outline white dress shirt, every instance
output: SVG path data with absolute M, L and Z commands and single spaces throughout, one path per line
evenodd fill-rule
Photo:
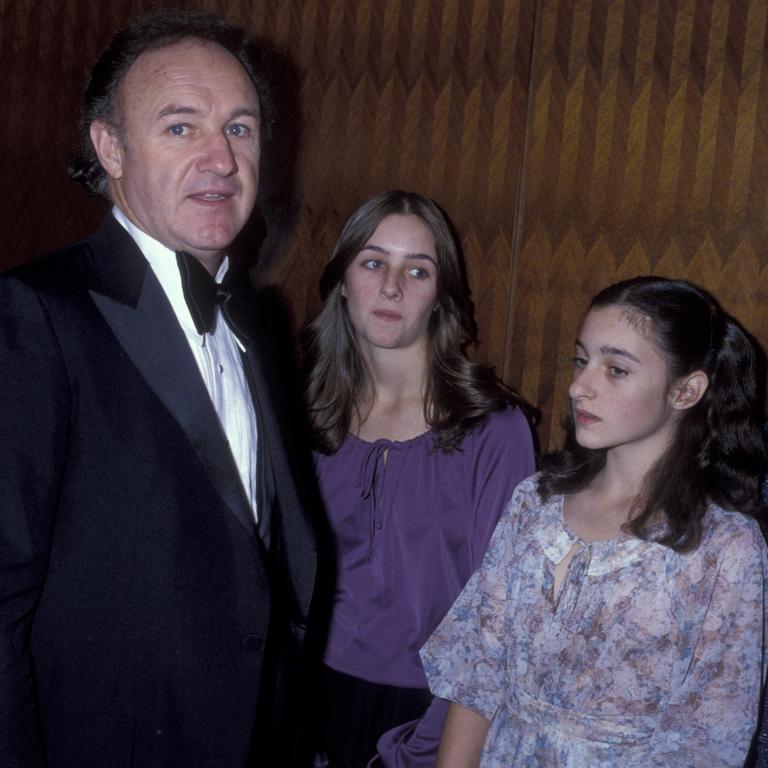
M 116 219 L 130 234 L 144 255 L 167 296 L 192 352 L 228 442 L 255 519 L 257 519 L 257 425 L 255 412 L 241 357 L 242 346 L 227 324 L 218 307 L 216 325 L 213 333 L 198 334 L 184 297 L 175 253 L 131 223 L 118 207 L 114 206 L 112 211 Z M 228 258 L 225 257 L 215 277 L 216 282 L 221 282 L 228 269 Z

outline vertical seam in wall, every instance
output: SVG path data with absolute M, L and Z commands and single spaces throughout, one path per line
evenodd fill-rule
M 521 152 L 516 193 L 516 202 L 513 220 L 513 227 L 508 276 L 507 311 L 502 350 L 503 358 L 501 377 L 504 381 L 508 381 L 510 373 L 510 347 L 515 318 L 520 240 L 525 208 L 525 184 L 529 146 L 529 137 L 537 79 L 536 74 L 536 51 L 540 34 L 541 4 L 544 0 L 535 0 L 534 17 L 530 53 L 527 103 L 525 124 Z

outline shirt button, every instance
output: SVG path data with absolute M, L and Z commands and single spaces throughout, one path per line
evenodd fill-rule
M 248 634 L 243 640 L 243 646 L 246 650 L 251 651 L 257 651 L 262 647 L 263 643 L 263 639 L 260 635 L 252 634 Z

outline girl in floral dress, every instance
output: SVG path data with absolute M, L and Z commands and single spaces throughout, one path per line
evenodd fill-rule
M 621 282 L 600 292 L 593 300 L 577 337 L 565 447 L 547 459 L 542 472 L 519 484 L 497 528 L 483 562 L 421 653 L 432 693 L 451 701 L 437 763 L 439 767 L 566 766 L 571 768 L 742 766 L 754 735 L 764 673 L 766 547 L 757 522 L 760 478 L 765 461 L 758 420 L 755 353 L 747 336 L 707 293 L 684 281 L 645 277 Z

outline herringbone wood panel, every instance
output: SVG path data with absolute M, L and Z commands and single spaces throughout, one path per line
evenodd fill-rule
M 556 446 L 561 436 L 559 421 L 566 407 L 573 341 L 584 306 L 596 289 L 622 278 L 647 273 L 688 278 L 713 291 L 764 345 L 768 338 L 768 261 L 766 254 L 768 179 L 766 4 L 763 0 L 695 0 L 640 2 L 633 0 L 544 0 L 540 4 L 533 54 L 531 102 L 516 283 L 504 367 L 508 379 L 541 408 L 544 417 L 539 431 L 543 446 Z
M 714 291 L 763 342 L 768 341 L 765 242 L 768 201 L 766 7 L 764 0 L 223 0 L 196 3 L 242 23 L 267 42 L 283 118 L 264 166 L 262 203 L 268 228 L 260 277 L 282 289 L 298 325 L 316 303 L 316 281 L 346 216 L 366 196 L 395 185 L 435 196 L 452 217 L 462 238 L 481 331 L 479 356 L 493 362 L 543 413 L 541 436 L 545 448 L 559 440 L 558 417 L 564 407 L 571 345 L 585 301 L 596 289 L 619 278 L 645 272 L 689 277 Z M 0 0 L 0 104 L 0 171 L 4 180 L 0 215 L 0 265 L 10 266 L 92 230 L 105 208 L 67 182 L 64 173 L 83 76 L 111 31 L 151 0 Z

